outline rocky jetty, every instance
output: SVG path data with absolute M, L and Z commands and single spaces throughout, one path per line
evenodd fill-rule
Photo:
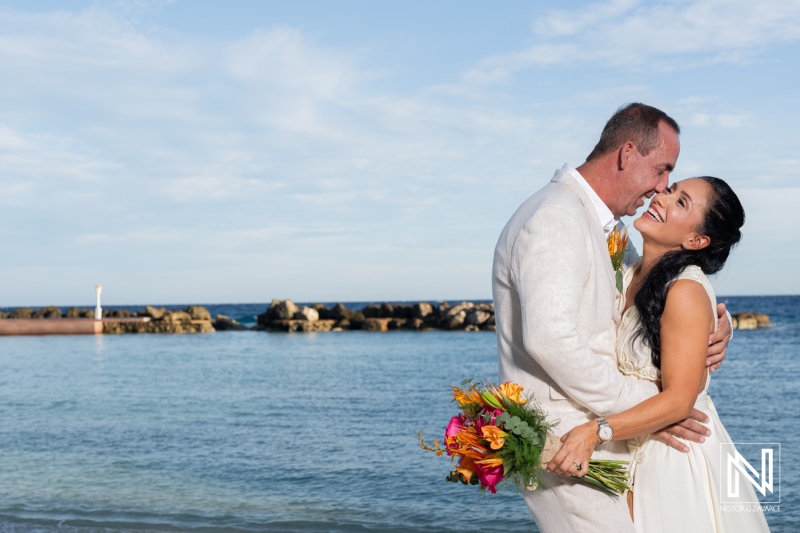
M 103 334 L 148 333 L 171 333 L 175 334 L 196 333 L 209 333 L 215 331 L 210 314 L 203 306 L 190 306 L 183 310 L 169 310 L 146 305 L 145 312 L 132 313 L 126 310 L 110 311 L 107 316 L 104 311 L 104 317 L 124 319 L 117 321 L 104 321 L 103 328 Z M 125 318 L 150 318 L 145 321 L 136 320 L 126 321 Z
M 290 300 L 273 300 L 266 312 L 257 316 L 257 330 L 296 332 L 312 332 L 358 330 L 372 331 L 409 330 L 438 330 L 495 331 L 494 304 L 463 302 L 452 306 L 446 301 L 436 306 L 427 302 L 412 304 L 370 304 L 360 310 L 349 309 L 340 303 L 331 308 L 319 303 L 308 306 L 298 306 Z
M 772 325 L 768 315 L 760 313 L 738 313 L 732 316 L 733 329 L 748 330 L 770 327 Z
M 184 309 L 170 309 L 146 306 L 144 311 L 103 310 L 103 332 L 109 334 L 142 333 L 198 333 L 248 330 L 298 332 L 316 332 L 358 330 L 381 332 L 396 330 L 432 330 L 495 331 L 494 304 L 463 302 L 452 305 L 447 302 L 437 304 L 422 302 L 411 304 L 370 304 L 359 310 L 350 309 L 339 303 L 331 308 L 319 302 L 309 306 L 298 305 L 291 301 L 275 299 L 263 314 L 257 316 L 257 325 L 251 329 L 228 316 L 220 314 L 213 318 L 207 309 L 201 306 L 189 306 Z M 57 306 L 38 308 L 19 308 L 7 313 L 0 312 L 0 319 L 94 319 L 94 310 L 74 307 L 62 312 Z M 769 315 L 758 313 L 737 313 L 732 316 L 733 329 L 744 330 L 771 327 Z

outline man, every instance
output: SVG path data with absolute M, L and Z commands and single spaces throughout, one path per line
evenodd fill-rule
M 658 392 L 654 384 L 625 377 L 616 369 L 615 334 L 619 316 L 614 302 L 618 296 L 606 239 L 622 215 L 634 215 L 645 199 L 665 189 L 680 152 L 678 123 L 658 109 L 635 102 L 618 110 L 605 126 L 599 142 L 584 164 L 575 169 L 568 165 L 557 171 L 551 182 L 524 202 L 504 228 L 495 250 L 493 273 L 493 294 L 496 314 L 500 381 L 516 381 L 541 404 L 551 419 L 561 420 L 554 432 L 563 432 L 586 421 L 624 411 Z M 544 487 L 524 494 L 527 503 L 542 533 L 584 532 L 634 532 L 625 498 L 611 496 L 568 477 L 544 473 Z M 707 429 L 689 419 L 660 433 L 657 437 L 681 451 L 685 447 L 672 434 L 700 442 Z M 710 338 L 709 363 L 713 370 L 723 358 L 731 329 L 722 306 L 719 330 Z M 629 460 L 625 442 L 617 441 L 597 446 L 595 458 Z M 554 474 L 575 473 L 578 466 L 549 465 Z M 598 431 L 612 431 L 598 422 Z M 628 259 L 632 262 L 636 255 L 632 249 Z M 697 411 L 697 418 L 705 421 L 705 415 Z

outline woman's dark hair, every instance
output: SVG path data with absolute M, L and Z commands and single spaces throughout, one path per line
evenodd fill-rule
M 660 320 L 663 313 L 669 288 L 678 275 L 689 265 L 696 265 L 707 275 L 715 274 L 723 268 L 731 250 L 741 239 L 741 229 L 745 220 L 745 213 L 740 201 L 729 185 L 722 179 L 706 176 L 696 178 L 706 181 L 712 189 L 710 204 L 703 221 L 697 232 L 710 238 L 710 245 L 700 250 L 682 249 L 666 253 L 645 277 L 634 299 L 634 304 L 640 316 L 641 326 L 637 333 L 651 349 L 653 365 L 660 370 Z

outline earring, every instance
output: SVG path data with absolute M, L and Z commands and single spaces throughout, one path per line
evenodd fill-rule
M 686 246 L 683 244 L 681 244 L 681 248 L 684 250 L 686 250 Z

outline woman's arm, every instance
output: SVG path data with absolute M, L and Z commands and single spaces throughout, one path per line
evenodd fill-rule
M 652 433 L 664 427 L 689 417 L 698 394 L 703 388 L 706 377 L 706 362 L 709 334 L 716 322 L 707 293 L 701 284 L 690 280 L 677 280 L 668 292 L 664 310 L 661 320 L 661 362 L 662 392 L 628 410 L 606 418 L 613 431 L 613 440 L 623 440 Z M 591 421 L 574 428 L 562 437 L 563 446 L 548 464 L 547 469 L 557 474 L 572 474 L 580 476 L 586 472 L 589 458 L 595 447 L 600 441 L 597 435 L 598 423 Z M 579 470 L 574 464 L 582 465 Z

